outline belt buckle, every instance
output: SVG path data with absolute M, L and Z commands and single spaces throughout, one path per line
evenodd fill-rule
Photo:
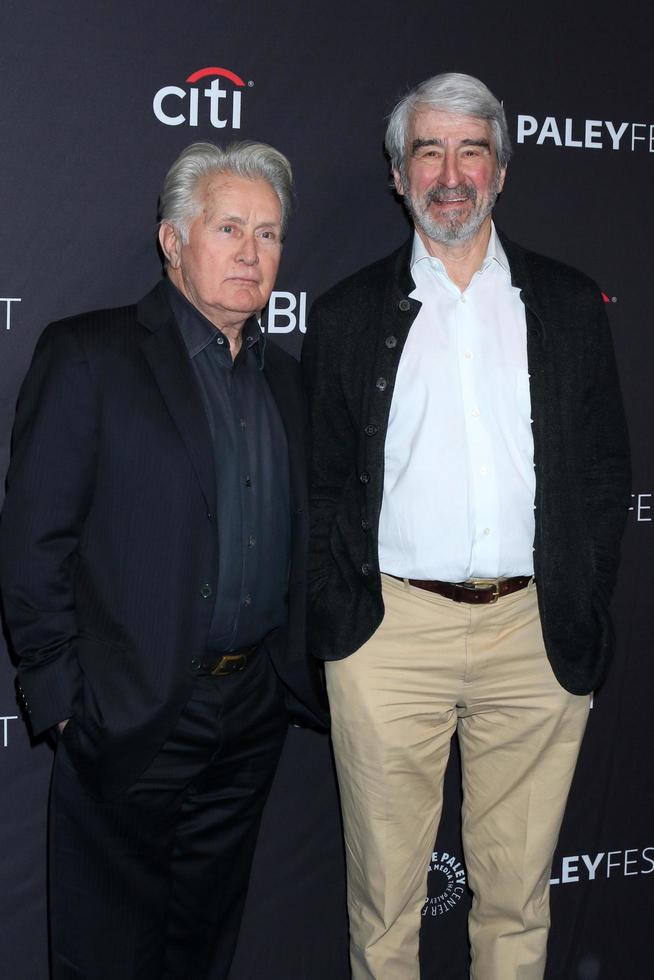
M 247 657 L 243 654 L 224 654 L 211 672 L 211 676 L 220 676 L 242 671 L 247 667 Z
M 487 589 L 492 588 L 493 592 L 489 600 L 489 604 L 493 604 L 497 602 L 500 596 L 500 579 L 470 579 L 470 584 L 473 589 Z

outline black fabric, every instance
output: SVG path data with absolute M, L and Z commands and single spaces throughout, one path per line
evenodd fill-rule
M 612 637 L 607 607 L 615 581 L 620 539 L 630 497 L 628 442 L 607 318 L 599 288 L 586 276 L 569 267 L 526 250 L 502 238 L 515 286 L 519 287 L 526 311 L 536 479 L 534 562 L 545 645 L 558 681 L 574 694 L 586 693 L 601 684 L 610 658 Z M 341 659 L 359 648 L 374 632 L 384 616 L 376 539 L 383 490 L 384 443 L 396 374 L 403 347 L 421 304 L 408 296 L 415 287 L 409 272 L 410 240 L 400 250 L 344 280 L 317 300 L 312 308 L 302 354 L 305 383 L 309 393 L 312 439 L 310 582 L 310 632 L 312 652 L 321 659 Z
M 5 506 L 0 531 L 1 571 L 5 613 L 19 661 L 19 679 L 35 734 L 70 716 L 76 720 L 66 745 L 89 791 L 104 798 L 118 793 L 133 782 L 159 750 L 192 689 L 195 662 L 206 653 L 217 578 L 216 489 L 211 436 L 196 378 L 160 284 L 136 306 L 95 312 L 53 324 L 42 334 L 19 398 Z M 305 651 L 305 550 L 307 533 L 304 410 L 298 367 L 293 358 L 270 344 L 264 372 L 284 424 L 289 450 L 292 534 L 287 623 L 264 643 L 279 673 L 292 692 L 293 709 L 309 724 L 325 719 L 321 683 Z
M 218 575 L 207 647 L 212 651 L 227 651 L 251 644 L 285 623 L 290 543 L 290 500 L 287 441 L 281 419 L 263 372 L 265 339 L 254 316 L 244 324 L 240 350 L 233 360 L 227 338 L 167 280 L 168 299 L 191 360 L 203 398 L 212 437 L 216 479 L 216 527 L 218 535 Z
M 197 677 L 189 699 L 163 746 L 137 782 L 110 801 L 98 801 L 87 796 L 68 754 L 71 722 L 60 739 L 54 766 L 50 813 L 50 884 L 52 979 L 59 980 L 201 980 L 210 973 L 213 980 L 226 979 L 234 952 L 261 815 L 288 729 L 283 693 L 267 655 L 255 659 L 243 673 L 219 678 Z

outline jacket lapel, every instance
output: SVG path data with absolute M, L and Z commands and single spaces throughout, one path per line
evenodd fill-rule
M 137 319 L 148 331 L 141 343 L 142 350 L 152 372 L 175 425 L 185 445 L 195 470 L 210 513 L 215 513 L 216 499 L 214 457 L 211 435 L 197 380 L 189 357 L 169 306 L 165 298 L 163 284 L 160 284 L 137 305 Z

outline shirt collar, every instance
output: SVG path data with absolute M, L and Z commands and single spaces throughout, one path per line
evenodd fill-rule
M 486 254 L 479 271 L 482 272 L 494 264 L 498 264 L 510 279 L 511 273 L 507 257 L 493 222 L 491 222 L 491 232 Z M 414 232 L 410 266 L 412 274 L 417 263 L 425 261 L 437 271 L 447 275 L 445 268 L 441 260 L 430 255 L 418 233 Z
M 192 304 L 170 280 L 164 281 L 170 306 L 181 333 L 186 348 L 190 357 L 194 358 L 216 340 L 221 331 Z M 242 333 L 242 349 L 252 350 L 258 367 L 263 368 L 265 344 L 265 337 L 255 316 L 251 316 L 245 323 Z M 230 350 L 227 339 L 225 337 L 225 354 Z

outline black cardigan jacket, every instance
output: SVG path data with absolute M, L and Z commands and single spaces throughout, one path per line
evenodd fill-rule
M 573 693 L 586 693 L 601 684 L 610 659 L 612 634 L 608 614 L 630 489 L 628 442 L 608 322 L 599 288 L 588 278 L 570 267 L 528 251 L 502 238 L 515 286 L 520 288 L 526 314 L 536 480 L 534 562 L 545 647 L 560 684 Z M 421 304 L 408 296 L 415 289 L 409 270 L 411 239 L 401 249 L 334 286 L 313 304 L 302 356 L 305 381 L 309 393 L 312 432 L 311 525 L 309 640 L 314 655 L 325 660 L 344 658 L 359 648 L 375 631 L 383 618 L 377 535 L 384 476 L 384 442 L 398 364 L 410 328 Z

